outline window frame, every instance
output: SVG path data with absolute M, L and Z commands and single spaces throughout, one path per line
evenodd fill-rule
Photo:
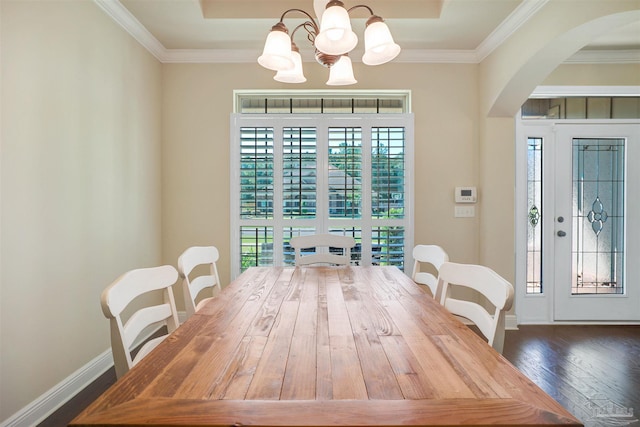
M 396 114 L 293 114 L 287 115 L 265 114 L 249 114 L 233 113 L 231 117 L 230 132 L 230 159 L 231 163 L 230 204 L 230 218 L 231 278 L 237 277 L 241 273 L 240 227 L 244 225 L 249 226 L 273 226 L 273 241 L 282 241 L 284 227 L 306 227 L 316 224 L 316 232 L 325 232 L 331 228 L 354 227 L 354 220 L 362 229 L 362 265 L 370 265 L 371 239 L 373 227 L 388 226 L 401 226 L 405 227 L 404 246 L 404 267 L 409 268 L 412 261 L 414 208 L 414 118 L 412 113 Z M 287 127 L 315 127 L 317 131 L 317 187 L 316 216 L 315 220 L 303 219 L 284 219 L 282 215 L 282 182 L 277 172 L 282 166 L 283 157 L 281 147 L 283 135 L 282 129 Z M 362 128 L 363 176 L 363 190 L 362 219 L 328 219 L 329 193 L 320 189 L 326 188 L 328 179 L 328 132 L 323 131 L 333 126 L 346 127 L 358 127 Z M 274 169 L 273 198 L 274 212 L 273 219 L 241 219 L 240 214 L 240 130 L 244 127 L 274 128 Z M 404 154 L 405 182 L 404 219 L 374 219 L 371 214 L 371 129 L 377 127 L 403 127 L 405 131 L 405 149 Z M 283 265 L 284 254 L 274 251 L 274 265 Z

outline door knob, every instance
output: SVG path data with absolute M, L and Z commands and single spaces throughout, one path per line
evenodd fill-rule
M 560 230 L 558 231 L 557 232 L 557 236 L 562 237 L 566 236 L 566 232 L 561 230 Z

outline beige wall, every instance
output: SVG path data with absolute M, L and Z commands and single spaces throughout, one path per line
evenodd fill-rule
M 515 131 L 513 118 L 483 118 L 479 110 L 478 66 L 466 64 L 389 64 L 379 67 L 369 67 L 357 62 L 354 67 L 359 89 L 410 89 L 412 93 L 412 109 L 415 115 L 415 242 L 429 242 L 444 246 L 453 260 L 461 262 L 482 262 L 491 266 L 510 280 L 514 280 L 514 162 L 515 150 L 513 142 Z M 229 121 L 233 108 L 233 89 L 282 89 L 287 90 L 325 88 L 326 70 L 315 63 L 304 63 L 308 82 L 302 85 L 284 85 L 272 80 L 272 73 L 255 64 L 164 64 L 163 71 L 163 262 L 173 263 L 184 249 L 192 245 L 213 244 L 221 250 L 220 273 L 223 284 L 230 278 L 229 157 Z M 571 85 L 571 74 L 585 75 L 577 85 L 640 85 L 639 65 L 631 64 L 602 66 L 576 65 L 570 74 L 562 67 L 547 79 L 559 85 Z M 462 185 L 476 185 L 480 191 L 476 218 L 453 218 L 453 189 Z M 182 304 L 181 295 L 177 295 L 178 305 Z M 388 74 L 399 76 L 390 81 Z
M 301 86 L 282 85 L 257 64 L 160 64 L 90 1 L 44 1 L 0 0 L 2 81 L 0 191 L 1 209 L 0 246 L 0 423 L 109 348 L 108 326 L 99 308 L 99 294 L 108 283 L 127 269 L 163 262 L 173 264 L 186 246 L 214 243 L 221 251 L 220 271 L 223 282 L 229 280 L 229 123 L 234 89 L 326 89 L 327 70 L 310 62 L 305 64 L 308 82 Z M 482 65 L 458 64 L 390 64 L 374 68 L 355 63 L 358 85 L 349 89 L 411 89 L 415 121 L 415 241 L 441 244 L 456 262 L 484 262 L 512 281 L 514 274 L 513 242 L 514 136 L 513 110 L 506 117 L 486 118 L 484 112 L 492 98 L 482 99 Z M 588 85 L 640 85 L 638 64 L 606 66 L 562 66 L 553 74 L 527 84 Z M 477 185 L 479 190 L 478 216 L 470 219 L 453 218 L 453 187 L 461 185 Z M 508 82 L 495 82 L 496 94 Z M 508 54 L 506 58 L 493 57 L 494 63 L 508 62 Z M 178 306 L 182 308 L 181 293 L 177 293 Z
M 558 66 L 540 85 L 559 86 L 640 86 L 640 64 L 604 64 L 596 65 L 567 64 Z
M 0 423 L 109 348 L 108 324 L 99 307 L 101 290 L 124 271 L 137 266 L 154 265 L 161 261 L 160 149 L 161 65 L 91 1 L 50 1 L 34 2 L 2 0 L 1 45 L 2 66 L 1 229 L 0 338 Z
M 221 250 L 220 279 L 226 284 L 230 277 L 229 184 L 229 120 L 233 109 L 233 89 L 267 89 L 285 87 L 272 80 L 272 73 L 255 64 L 165 64 L 163 71 L 163 255 L 166 262 L 173 262 L 186 247 L 198 244 L 213 244 Z M 379 67 L 367 67 L 360 63 L 354 65 L 359 89 L 412 89 L 412 109 L 415 115 L 415 178 L 416 196 L 415 219 L 415 241 L 441 244 L 447 249 L 451 257 L 462 262 L 471 262 L 478 259 L 478 218 L 453 218 L 453 195 L 455 186 L 479 185 L 478 164 L 479 130 L 478 126 L 477 65 L 390 64 Z M 327 70 L 314 63 L 304 63 L 308 82 L 301 88 L 326 88 Z M 287 90 L 295 90 L 300 86 L 286 86 Z M 389 80 L 388 75 L 398 76 Z M 181 295 L 177 304 L 182 305 Z
M 513 231 L 515 224 L 514 217 L 515 167 L 515 123 L 512 118 L 486 117 L 479 115 L 479 126 L 481 130 L 479 163 L 480 177 L 480 216 L 479 232 L 480 250 L 479 261 L 493 268 L 513 283 L 515 277 L 514 236 Z M 640 86 L 640 64 L 574 64 L 558 66 L 549 76 L 535 85 L 560 86 Z

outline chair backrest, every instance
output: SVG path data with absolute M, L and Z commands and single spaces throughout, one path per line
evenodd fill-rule
M 501 353 L 504 343 L 505 314 L 512 306 L 514 295 L 514 288 L 510 283 L 488 267 L 476 265 L 445 262 L 439 269 L 439 285 L 442 293 L 441 304 L 452 313 L 470 320 L 478 327 L 492 347 Z M 495 308 L 493 315 L 482 305 L 472 301 L 452 298 L 450 285 L 455 285 L 473 289 L 483 295 Z
M 442 264 L 449 261 L 448 255 L 444 249 L 436 245 L 416 245 L 413 250 L 414 265 L 412 278 L 416 283 L 428 286 L 434 298 L 438 299 L 440 296 L 438 293 L 438 283 L 437 274 Z M 435 275 L 429 272 L 421 271 L 421 264 L 431 264 L 435 270 Z
M 349 236 L 345 236 L 329 234 L 314 234 L 316 235 L 298 236 L 290 238 L 290 245 L 295 251 L 295 264 L 297 266 L 321 263 L 343 265 L 349 265 L 351 261 L 351 250 L 355 245 L 355 240 Z M 317 248 L 321 247 L 334 248 L 342 249 L 342 254 L 317 252 Z M 316 248 L 316 253 L 302 256 L 302 249 Z
M 131 358 L 131 351 L 133 346 L 143 330 L 152 325 L 166 325 L 169 334 L 173 332 L 179 324 L 172 286 L 177 281 L 178 273 L 174 267 L 170 265 L 137 269 L 125 273 L 108 286 L 101 294 L 101 304 L 103 313 L 110 321 L 112 351 L 117 378 L 122 377 L 130 368 L 134 366 L 164 339 L 168 334 L 160 336 L 148 341 L 140 347 L 135 357 Z M 156 305 L 149 305 L 137 309 L 124 323 L 121 316 L 123 311 L 136 297 L 154 291 L 163 291 L 163 301 Z
M 195 246 L 187 249 L 182 253 L 178 259 L 178 270 L 182 281 L 185 309 L 188 318 L 191 316 L 216 295 L 214 290 L 221 291 L 221 286 L 216 264 L 219 258 L 219 252 L 215 246 Z M 195 277 L 190 277 L 193 270 L 199 266 L 208 266 L 209 275 L 202 275 Z M 212 292 L 208 295 L 202 291 L 206 289 Z

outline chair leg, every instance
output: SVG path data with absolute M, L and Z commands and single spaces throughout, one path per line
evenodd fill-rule
M 506 315 L 504 311 L 501 311 L 498 319 L 497 326 L 494 337 L 492 346 L 498 353 L 502 354 L 504 346 L 505 332 L 505 317 Z

